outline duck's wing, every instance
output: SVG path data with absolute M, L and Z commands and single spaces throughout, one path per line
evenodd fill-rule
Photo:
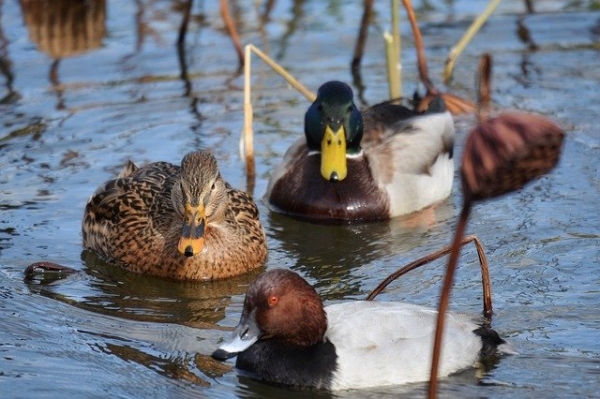
M 409 383 L 428 380 L 437 315 L 437 311 L 410 304 L 378 302 L 355 301 L 328 306 L 326 309 L 329 328 L 325 336 L 335 345 L 339 363 L 339 383 L 355 387 Z M 443 344 L 443 352 L 440 375 L 444 376 L 470 366 L 477 360 L 482 345 L 480 339 L 472 331 L 478 327 L 469 317 L 450 313 Z
M 326 307 L 329 325 L 342 326 L 346 328 L 328 330 L 328 335 L 341 337 L 347 331 L 357 331 L 357 334 L 348 334 L 347 337 L 359 337 L 359 342 L 388 342 L 392 340 L 418 341 L 434 335 L 437 316 L 436 310 L 412 304 L 393 302 L 361 301 L 349 301 L 331 305 Z M 471 333 L 479 326 L 467 316 L 460 314 L 452 314 L 453 322 L 452 326 Z
M 389 214 L 393 216 L 407 214 L 425 208 L 441 201 L 451 194 L 454 176 L 453 146 L 455 133 L 453 119 L 449 112 L 421 114 L 404 119 L 400 118 L 395 121 L 388 116 L 385 123 L 374 121 L 369 122 L 369 140 L 365 140 L 363 147 L 374 181 L 381 191 L 387 193 L 389 200 Z M 389 112 L 391 105 L 385 107 Z
M 390 126 L 400 122 L 422 114 L 399 104 L 396 104 L 391 101 L 387 101 L 375 105 L 367 109 L 362 111 L 364 127 L 365 132 L 370 132 L 373 130 L 385 130 L 385 126 Z
M 107 222 L 116 224 L 131 223 L 130 227 L 122 226 L 124 228 L 135 229 L 136 220 L 145 226 L 149 223 L 160 229 L 171 224 L 174 210 L 170 197 L 170 193 L 179 171 L 179 167 L 166 162 L 156 162 L 140 168 L 131 168 L 132 163 L 127 165 L 123 172 L 117 178 L 110 180 L 99 187 L 89 200 L 86 209 L 84 217 L 84 228 L 92 228 L 96 224 Z
M 431 168 L 436 162 L 440 155 L 446 155 L 452 159 L 455 135 L 453 119 L 449 112 L 417 113 L 405 107 L 389 103 L 382 103 L 370 108 L 363 113 L 365 132 L 362 145 L 367 155 L 380 160 L 388 165 L 389 173 L 408 173 L 417 174 L 430 173 Z
M 229 209 L 231 213 L 231 217 L 235 219 L 239 223 L 249 230 L 251 228 L 255 226 L 259 219 L 259 213 L 258 208 L 248 193 L 244 192 L 244 191 L 232 188 L 229 183 L 226 183 L 227 193 L 230 202 Z

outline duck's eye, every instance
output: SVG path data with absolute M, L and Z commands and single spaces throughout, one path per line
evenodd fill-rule
M 246 337 L 249 332 L 249 328 L 246 328 L 240 336 L 240 338 L 245 339 L 243 338 L 247 338 Z
M 352 105 L 349 105 L 347 109 L 347 113 L 348 111 L 349 113 L 353 111 L 353 109 L 354 109 Z
M 211 185 L 211 190 L 215 190 L 216 186 L 216 182 L 213 182 L 212 187 Z
M 270 296 L 268 299 L 268 303 L 270 307 L 277 305 L 279 298 L 276 296 Z

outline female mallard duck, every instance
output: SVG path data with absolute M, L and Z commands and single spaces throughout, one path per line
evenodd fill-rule
M 317 98 L 305 114 L 305 137 L 297 141 L 286 153 L 283 161 L 275 170 L 270 180 L 266 198 L 276 211 L 297 217 L 327 221 L 363 221 L 384 219 L 417 211 L 443 200 L 451 194 L 454 172 L 453 158 L 454 126 L 450 113 L 444 110 L 441 101 L 434 101 L 426 113 L 421 113 L 387 102 L 373 106 L 361 114 L 354 103 L 352 89 L 345 83 L 333 81 L 320 86 Z
M 208 280 L 225 278 L 242 274 L 262 265 L 267 255 L 265 235 L 259 220 L 258 208 L 246 193 L 232 188 L 222 179 L 214 156 L 209 152 L 191 152 L 182 159 L 181 167 L 165 162 L 152 163 L 140 168 L 130 162 L 123 172 L 116 178 L 102 185 L 90 199 L 85 208 L 82 230 L 84 247 L 94 251 L 107 260 L 135 272 L 176 279 Z

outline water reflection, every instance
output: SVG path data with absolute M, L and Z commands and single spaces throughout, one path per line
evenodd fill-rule
M 199 328 L 220 329 L 215 325 L 225 317 L 225 311 L 233 296 L 244 294 L 247 286 L 261 271 L 252 272 L 237 278 L 211 282 L 181 282 L 151 277 L 127 271 L 105 262 L 90 251 L 82 251 L 81 258 L 85 268 L 76 275 L 67 277 L 48 274 L 28 280 L 30 289 L 34 292 L 63 301 L 74 306 L 101 314 L 119 317 L 130 320 L 179 324 Z
M 319 224 L 298 220 L 273 212 L 267 215 L 268 235 L 280 245 L 275 251 L 284 253 L 286 263 L 277 266 L 288 267 L 313 280 L 312 284 L 317 288 L 327 288 L 327 292 L 320 292 L 326 299 L 338 299 L 350 296 L 364 296 L 364 276 L 360 276 L 359 269 L 390 256 L 409 252 L 423 244 L 420 235 L 440 229 L 440 223 L 448 221 L 454 214 L 451 200 L 440 203 L 436 206 L 414 214 L 389 220 L 371 223 L 340 225 Z M 382 280 L 386 275 L 374 276 L 376 280 Z M 447 243 L 445 239 L 439 243 L 440 248 Z
M 0 93 L 3 130 L 0 135 L 0 303 L 3 380 L 9 396 L 98 396 L 98 392 L 120 397 L 306 397 L 303 393 L 267 386 L 210 366 L 210 359 L 196 353 L 209 354 L 238 320 L 245 287 L 254 276 L 206 285 L 165 281 L 128 273 L 81 252 L 81 211 L 91 191 L 129 158 L 146 161 L 175 158 L 183 148 L 212 147 L 223 161 L 225 173 L 239 183 L 244 178 L 234 143 L 242 122 L 240 80 L 228 81 L 238 65 L 214 4 L 196 2 L 184 51 L 185 75 L 177 62 L 174 45 L 182 1 L 110 2 L 103 49 L 61 63 L 65 103 L 73 113 L 56 112 L 56 93 L 48 90 L 46 56 L 34 52 L 17 2 L 0 0 Z M 472 71 L 477 55 L 491 49 L 498 54 L 494 82 L 496 104 L 534 110 L 558 117 L 572 126 L 563 164 L 540 190 L 490 206 L 480 206 L 471 226 L 483 241 L 490 259 L 496 311 L 495 324 L 523 355 L 503 359 L 501 366 L 478 382 L 470 372 L 444 380 L 442 397 L 513 397 L 534 394 L 540 397 L 593 397 L 598 379 L 598 321 L 592 309 L 599 308 L 598 279 L 593 277 L 598 258 L 598 136 L 594 128 L 598 111 L 594 106 L 600 20 L 598 12 L 578 5 L 575 12 L 555 12 L 565 1 L 536 2 L 537 13 L 523 20 L 540 50 L 532 52 L 515 34 L 524 2 L 502 2 L 503 9 L 489 21 L 467 52 L 450 88 L 468 96 L 473 87 Z M 448 243 L 453 207 L 447 203 L 448 215 L 410 228 L 393 222 L 354 227 L 312 225 L 265 212 L 260 215 L 268 232 L 271 252 L 268 267 L 289 267 L 308 277 L 326 299 L 364 296 L 387 274 L 417 257 Z M 264 50 L 283 54 L 282 62 L 309 87 L 317 88 L 325 76 L 351 79 L 347 69 L 363 3 L 344 2 L 344 20 L 328 15 L 327 2 L 303 2 L 304 16 L 287 42 L 279 40 L 293 22 L 292 8 L 301 2 L 264 1 L 267 27 L 258 26 L 250 2 L 232 0 L 234 15 L 241 20 L 244 42 L 258 42 Z M 255 92 L 258 146 L 263 145 L 256 195 L 263 195 L 269 171 L 286 149 L 272 144 L 273 138 L 292 141 L 287 122 L 302 121 L 297 102 L 276 76 L 263 68 L 255 78 L 265 89 Z M 453 39 L 460 36 L 473 15 L 473 2 L 462 0 L 428 2 L 438 10 L 422 20 L 433 68 L 440 67 Z M 412 272 L 386 291 L 384 299 L 436 304 L 443 260 Z M 388 2 L 377 2 L 364 67 L 365 100 L 381 100 L 386 94 L 377 24 L 386 24 Z M 464 261 L 475 268 L 461 268 L 455 290 L 457 310 L 479 313 L 481 303 L 472 296 L 479 288 L 475 251 L 466 248 Z M 63 280 L 22 284 L 21 273 L 27 264 L 44 258 L 70 265 L 81 271 Z M 338 397 L 424 396 L 420 385 L 334 394 Z M 408 40 L 406 72 L 416 76 Z M 136 24 L 137 7 L 144 7 L 144 29 Z M 138 34 L 146 35 L 137 53 Z M 470 129 L 457 127 L 458 135 Z
M 61 59 L 75 56 L 99 48 L 105 35 L 106 4 L 104 0 L 77 1 L 73 0 L 20 0 L 21 9 L 25 24 L 28 28 L 30 40 L 35 44 L 38 50 L 46 54 L 53 59 L 49 73 L 49 78 L 58 97 L 57 109 L 65 109 L 63 94 L 64 89 L 61 85 L 58 70 Z
M 24 21 L 28 29 L 30 39 L 38 49 L 54 59 L 60 59 L 77 55 L 100 47 L 105 34 L 106 5 L 104 0 L 79 1 L 75 0 L 20 0 Z
M 236 393 L 236 397 L 247 399 L 277 399 L 281 398 L 292 399 L 303 399 L 307 398 L 316 399 L 327 399 L 340 397 L 340 395 L 325 391 L 319 390 L 311 390 L 295 389 L 287 387 L 281 387 L 274 385 L 270 385 L 263 382 L 256 381 L 246 376 L 241 375 L 237 375 L 237 383 L 239 387 Z
M 8 50 L 9 42 L 3 30 L 2 24 L 0 24 L 0 73 L 5 76 L 7 93 L 0 98 L 0 104 L 6 104 L 15 102 L 20 96 L 15 92 L 13 87 L 14 77 L 12 70 L 13 65 L 8 54 Z M 0 0 L 0 21 L 3 16 L 3 1 Z
M 206 355 L 181 355 L 168 358 L 151 354 L 131 346 L 108 343 L 100 349 L 107 354 L 116 356 L 128 362 L 135 362 L 170 379 L 185 381 L 201 387 L 209 387 L 211 384 L 207 379 L 200 377 L 195 369 L 196 368 L 211 379 L 217 377 L 221 377 L 226 373 L 231 371 L 232 367 L 223 362 L 219 362 Z

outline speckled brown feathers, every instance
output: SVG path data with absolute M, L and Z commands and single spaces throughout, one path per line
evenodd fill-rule
M 238 275 L 257 268 L 263 264 L 267 255 L 265 237 L 259 218 L 257 207 L 246 193 L 232 188 L 221 179 L 215 158 L 208 152 L 194 152 L 185 156 L 181 167 L 165 162 L 158 162 L 139 168 L 130 162 L 118 177 L 102 185 L 90 199 L 85 209 L 82 228 L 84 248 L 93 250 L 108 261 L 135 272 L 175 279 L 208 280 L 220 279 Z M 204 243 L 202 250 L 192 256 L 186 256 L 178 250 L 178 243 L 181 237 L 186 206 L 202 204 L 205 210 Z

